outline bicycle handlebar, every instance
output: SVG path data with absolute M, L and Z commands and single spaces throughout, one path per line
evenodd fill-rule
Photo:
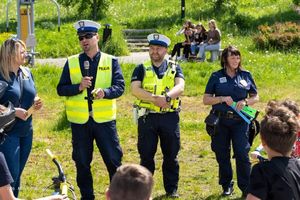
M 47 154 L 53 159 L 55 159 L 55 158 L 54 154 L 49 150 L 51 149 L 46 149 Z
M 54 162 L 57 167 L 59 175 L 59 177 L 58 177 L 60 181 L 64 183 L 65 181 L 66 183 L 66 178 L 61 165 L 60 164 L 57 160 L 55 156 L 50 150 L 51 149 L 46 149 L 46 151 L 50 157 L 51 157 L 53 162 Z
M 56 166 L 58 170 L 59 175 L 57 177 L 53 177 L 52 179 L 53 183 L 51 186 L 53 186 L 55 195 L 56 194 L 59 194 L 69 196 L 67 197 L 71 199 L 76 200 L 77 199 L 75 194 L 73 185 L 67 182 L 66 177 L 62 168 L 62 167 L 56 158 L 56 156 L 48 149 L 46 149 L 47 154 L 49 155 Z M 72 199 L 68 194 L 68 192 L 70 192 Z

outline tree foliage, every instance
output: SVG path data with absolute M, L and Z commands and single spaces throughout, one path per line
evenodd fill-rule
M 74 7 L 72 6 L 78 5 L 78 10 L 77 10 L 81 17 L 85 17 L 90 18 L 94 20 L 98 20 L 104 17 L 107 9 L 108 9 L 109 5 L 112 1 L 113 0 L 58 0 L 59 4 L 67 8 L 71 6 Z
M 293 3 L 296 5 L 300 6 L 300 0 L 293 0 Z

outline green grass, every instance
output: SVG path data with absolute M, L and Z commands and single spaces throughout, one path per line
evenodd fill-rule
M 261 101 L 254 106 L 261 110 L 260 119 L 263 114 L 266 103 L 271 99 L 281 99 L 290 98 L 300 103 L 299 91 L 300 67 L 299 52 L 260 51 L 255 49 L 252 38 L 258 24 L 271 24 L 277 21 L 295 21 L 299 20 L 291 9 L 291 1 L 279 0 L 264 0 L 260 1 L 244 0 L 239 3 L 237 12 L 246 15 L 242 22 L 249 22 L 249 28 L 244 30 L 233 28 L 229 15 L 215 16 L 222 31 L 222 48 L 231 44 L 236 46 L 241 50 L 243 67 L 252 72 L 257 85 Z M 220 69 L 219 62 L 211 63 L 204 63 L 181 63 L 182 68 L 185 75 L 186 85 L 182 103 L 183 108 L 181 114 L 181 150 L 179 154 L 180 170 L 179 192 L 182 199 L 191 200 L 239 199 L 241 193 L 235 184 L 235 194 L 228 198 L 219 198 L 221 189 L 218 183 L 218 170 L 216 161 L 210 147 L 210 138 L 205 132 L 203 120 L 211 107 L 202 105 L 202 99 L 206 84 L 211 72 Z M 44 100 L 44 108 L 34 116 L 34 138 L 32 151 L 22 177 L 22 190 L 20 196 L 27 199 L 39 197 L 43 195 L 49 195 L 52 191 L 42 189 L 51 184 L 51 177 L 57 174 L 57 170 L 45 152 L 45 148 L 50 148 L 61 162 L 69 180 L 75 187 L 76 192 L 79 197 L 79 190 L 76 185 L 75 165 L 72 160 L 71 131 L 63 113 L 64 107 L 64 98 L 57 97 L 56 88 L 62 69 L 54 66 L 46 65 L 32 68 L 39 96 Z M 113 23 L 113 34 L 120 36 L 122 28 L 156 28 L 171 38 L 173 44 L 183 39 L 173 34 L 181 27 L 180 16 L 180 1 L 146 1 L 139 0 L 129 1 L 124 8 L 125 0 L 115 0 L 109 10 L 107 18 L 98 20 L 103 23 Z M 79 52 L 80 48 L 72 25 L 81 15 L 72 15 L 73 7 L 68 11 L 62 7 L 62 23 L 61 32 L 57 33 L 56 20 L 56 11 L 54 5 L 45 0 L 41 0 L 36 2 L 36 32 L 38 44 L 37 49 L 41 57 L 65 57 Z M 126 82 L 125 94 L 118 101 L 118 116 L 117 125 L 121 144 L 124 154 L 123 163 L 140 163 L 136 145 L 137 141 L 137 127 L 133 124 L 131 106 L 134 99 L 130 93 L 130 77 L 135 65 L 129 64 L 123 64 L 122 69 Z M 96 199 L 104 199 L 104 193 L 109 184 L 108 175 L 101 157 L 96 147 L 92 167 Z M 207 4 L 204 0 L 191 0 L 186 2 L 186 18 L 192 19 L 194 22 L 201 21 L 206 25 L 211 16 L 211 4 Z M 161 166 L 162 155 L 159 149 L 156 158 L 155 186 L 152 196 L 156 199 L 163 199 L 162 171 Z M 4 31 L 5 23 L 4 5 L 6 1 L 0 0 L 0 30 Z M 6 33 L 0 33 L 0 42 L 10 36 Z M 49 8 L 49 12 L 42 12 L 42 6 Z M 14 16 L 13 4 L 9 16 Z M 260 141 L 256 138 L 254 147 Z
M 182 199 L 217 199 L 221 189 L 218 185 L 217 166 L 214 155 L 210 149 L 210 139 L 205 131 L 203 121 L 210 108 L 202 104 L 202 97 L 206 83 L 211 73 L 219 68 L 219 63 L 181 63 L 186 79 L 186 87 L 183 99 L 181 117 L 181 150 L 179 154 L 180 170 L 179 192 Z M 37 113 L 34 120 L 34 139 L 32 153 L 24 171 L 21 196 L 35 198 L 39 196 L 49 194 L 50 191 L 42 192 L 42 188 L 51 183 L 50 178 L 57 174 L 56 169 L 45 152 L 45 148 L 49 148 L 55 153 L 62 164 L 70 182 L 76 185 L 75 176 L 75 167 L 71 157 L 72 148 L 70 128 L 66 124 L 63 114 L 63 98 L 57 97 L 55 88 L 62 70 L 53 66 L 39 66 L 32 69 L 34 74 L 38 91 L 44 101 L 45 105 L 41 112 Z M 284 54 L 276 52 L 265 52 L 247 53 L 247 49 L 251 49 L 246 41 L 239 44 L 243 47 L 243 59 L 244 67 L 252 72 L 257 84 L 261 100 L 255 107 L 263 111 L 268 100 L 290 98 L 300 102 L 299 95 L 300 89 L 296 85 L 300 77 L 298 67 L 300 61 L 295 54 Z M 137 138 L 137 131 L 131 117 L 131 106 L 134 99 L 131 95 L 129 89 L 130 78 L 134 65 L 124 64 L 122 68 L 126 82 L 126 92 L 118 101 L 118 118 L 117 123 L 120 140 L 124 153 L 123 163 L 139 163 L 139 157 L 136 146 Z M 109 183 L 105 166 L 96 148 L 92 165 L 94 177 L 96 199 L 103 199 L 105 190 Z M 156 161 L 155 185 L 153 195 L 157 199 L 162 199 L 163 191 L 161 165 L 162 153 L 158 150 Z M 238 199 L 241 194 L 236 186 L 236 193 L 228 199 Z M 255 144 L 260 143 L 256 137 Z M 79 190 L 75 186 L 77 195 Z M 237 41 L 243 41 L 242 37 Z
M 291 21 L 296 22 L 299 20 L 299 16 L 292 8 L 292 1 L 280 0 L 276 1 L 272 0 L 257 1 L 247 0 L 239 1 L 235 14 L 229 14 L 226 10 L 220 14 L 212 10 L 213 3 L 202 0 L 190 0 L 186 2 L 186 19 L 190 19 L 195 23 L 202 22 L 206 28 L 209 19 L 215 18 L 222 33 L 222 40 L 226 41 L 227 35 L 240 35 L 244 37 L 246 34 L 250 39 L 257 30 L 257 26 L 264 24 L 272 24 L 279 22 Z M 123 28 L 154 28 L 170 37 L 173 43 L 184 39 L 181 37 L 176 37 L 174 33 L 178 31 L 182 24 L 180 6 L 180 1 L 173 1 L 175 2 L 150 0 L 147 1 L 135 0 L 128 1 L 124 0 L 114 0 L 108 10 L 106 17 L 97 21 L 102 24 L 111 23 L 113 28 L 112 36 L 111 47 L 105 49 L 108 53 L 112 53 L 116 55 L 127 55 L 128 51 L 122 32 Z M 39 52 L 38 57 L 44 58 L 49 57 L 65 57 L 71 54 L 76 54 L 80 49 L 73 25 L 79 19 L 86 18 L 84 15 L 76 13 L 76 8 L 71 8 L 67 9 L 61 6 L 61 31 L 57 32 L 58 26 L 57 11 L 55 6 L 51 1 L 43 0 L 39 0 L 34 4 L 35 10 L 35 32 L 37 40 L 36 52 Z M 16 34 L 16 3 L 12 1 L 9 8 L 9 17 L 10 21 L 9 30 L 9 34 L 1 33 L 6 31 L 6 4 L 8 0 L 0 0 L 1 7 L 0 8 L 0 42 L 6 39 L 11 34 Z M 101 37 L 103 29 L 99 33 Z M 47 7 L 47 12 L 44 11 Z

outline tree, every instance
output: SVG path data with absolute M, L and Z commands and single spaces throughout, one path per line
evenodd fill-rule
M 58 1 L 60 4 L 61 5 L 67 8 L 68 8 L 71 6 L 79 5 L 78 8 L 78 13 L 80 13 L 82 17 L 88 17 L 93 19 L 94 20 L 98 20 L 104 17 L 109 5 L 112 1 L 113 0 L 58 0 Z

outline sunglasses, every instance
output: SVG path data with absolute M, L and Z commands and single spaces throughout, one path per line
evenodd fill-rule
M 13 43 L 20 42 L 20 38 L 19 40 L 18 38 L 14 36 L 15 37 L 12 37 L 6 40 L 5 43 L 6 45 L 10 43 Z
M 24 44 L 21 40 L 14 36 L 8 39 L 4 42 L 4 46 L 6 47 L 10 46 L 10 52 L 13 52 L 15 48 L 15 44 L 18 43 L 20 43 L 22 45 Z
M 79 41 L 81 41 L 85 38 L 86 39 L 90 39 L 97 34 L 93 33 L 88 33 L 84 35 L 78 37 Z

